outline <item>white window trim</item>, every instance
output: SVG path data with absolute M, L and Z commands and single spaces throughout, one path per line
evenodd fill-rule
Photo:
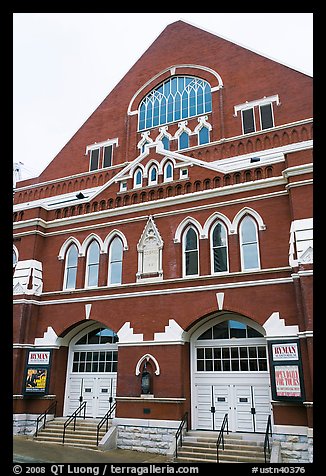
M 163 174 L 164 180 L 164 182 L 169 182 L 173 181 L 174 177 L 174 165 L 172 161 L 169 160 L 165 162 L 163 170 L 164 176 Z M 171 165 L 172 169 L 172 175 L 171 177 L 167 177 L 167 168 L 169 164 Z
M 123 266 L 123 259 L 124 245 L 123 241 L 120 236 L 116 234 L 114 237 L 113 235 L 109 245 L 108 262 L 108 273 L 107 282 L 108 286 L 118 286 L 122 284 L 122 270 L 121 273 L 121 278 L 119 283 L 111 283 L 111 257 L 112 251 L 111 253 L 112 248 L 112 244 L 115 239 L 117 238 L 120 240 L 122 248 L 122 258 L 121 262 Z
M 134 189 L 138 188 L 142 188 L 143 187 L 143 183 L 144 173 L 141 167 L 137 167 L 135 170 L 134 175 L 133 185 Z M 141 174 L 141 183 L 139 184 L 136 183 L 136 178 L 139 171 Z
M 243 225 L 243 219 L 241 222 L 239 228 L 240 247 L 241 265 L 241 271 L 245 272 L 252 271 L 261 270 L 260 251 L 259 236 L 257 223 L 255 219 L 251 216 L 247 215 L 253 222 L 255 227 L 256 233 L 256 237 L 258 261 L 258 267 L 250 268 L 245 268 L 244 265 L 243 247 L 242 236 L 242 231 L 241 229 Z M 246 216 L 242 217 L 246 219 Z
M 19 253 L 17 248 L 14 244 L 13 247 L 13 252 L 15 252 L 16 257 L 16 261 L 14 265 L 13 263 L 13 268 L 15 268 L 19 260 Z
M 87 248 L 86 257 L 86 261 L 85 280 L 84 287 L 88 289 L 93 289 L 98 287 L 98 283 L 100 268 L 100 264 L 101 246 L 96 239 L 93 240 L 92 239 Z M 89 270 L 89 251 L 91 244 L 92 246 L 93 241 L 96 241 L 99 247 L 99 264 L 98 275 L 97 284 L 95 285 L 90 285 L 88 284 Z
M 99 159 L 98 168 L 96 169 L 90 170 L 91 160 L 91 155 L 90 153 L 89 160 L 89 170 L 90 172 L 94 172 L 98 170 L 105 169 L 112 167 L 113 163 L 113 156 L 114 148 L 112 149 L 111 164 L 110 166 L 104 167 L 103 168 L 104 156 L 104 148 L 111 145 L 116 145 L 117 148 L 118 146 L 118 138 L 113 138 L 115 139 L 109 139 L 106 141 L 104 141 L 97 143 L 96 142 L 92 144 L 87 146 L 86 149 L 85 155 L 87 156 L 89 152 L 91 152 L 94 150 L 99 149 Z M 102 153 L 101 151 L 102 148 Z
M 77 250 L 77 264 L 76 268 L 78 273 L 78 261 L 79 251 L 78 247 L 74 241 L 71 241 L 69 245 L 66 249 L 65 254 L 65 260 L 64 273 L 63 286 L 63 290 L 75 290 L 76 288 L 76 283 L 75 281 L 75 286 L 72 288 L 67 288 L 67 272 L 68 266 L 67 268 L 68 260 L 68 253 L 70 250 L 71 246 L 76 246 Z M 76 276 L 76 281 L 77 279 L 77 274 Z
M 280 105 L 279 97 L 278 94 L 276 95 L 271 96 L 267 97 L 264 97 L 260 99 L 251 101 L 247 101 L 244 103 L 234 106 L 234 117 L 237 117 L 237 113 L 242 110 L 247 109 L 253 108 L 257 106 L 264 105 L 270 103 L 276 102 L 276 105 Z
M 180 179 L 188 179 L 189 177 L 189 172 L 188 167 L 182 167 L 184 168 L 180 168 Z M 182 173 L 185 172 L 187 173 Z
M 210 252 L 211 270 L 211 274 L 221 276 L 219 275 L 229 274 L 229 258 L 228 231 L 228 227 L 220 220 L 216 220 L 218 221 L 214 222 L 211 228 L 210 235 Z M 226 242 L 227 262 L 227 270 L 223 271 L 217 272 L 214 271 L 214 263 L 213 242 L 213 232 L 215 228 L 218 223 L 222 223 L 220 224 L 224 227 L 226 234 Z
M 151 164 L 151 165 L 148 170 L 148 185 L 157 185 L 158 183 L 158 168 L 156 164 Z M 156 179 L 154 180 L 151 179 L 151 173 L 153 169 L 154 167 L 156 170 Z
M 199 247 L 200 239 L 198 232 L 198 231 L 195 226 L 190 225 L 184 230 L 182 240 L 182 269 L 183 277 L 188 278 L 192 278 L 199 277 L 200 275 L 200 251 Z M 186 236 L 190 228 L 191 228 L 195 231 L 197 238 L 197 252 L 198 272 L 197 274 L 187 275 L 186 272 L 186 249 L 185 251 L 186 245 Z

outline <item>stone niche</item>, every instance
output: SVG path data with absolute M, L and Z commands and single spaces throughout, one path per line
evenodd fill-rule
M 138 256 L 138 271 L 136 275 L 137 282 L 150 282 L 163 280 L 162 259 L 163 241 L 154 222 L 153 216 L 150 216 L 144 229 L 137 246 Z

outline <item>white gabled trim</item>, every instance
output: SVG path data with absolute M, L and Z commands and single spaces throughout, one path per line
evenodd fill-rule
M 203 239 L 204 235 L 203 229 L 200 223 L 194 218 L 189 216 L 185 218 L 179 224 L 177 228 L 173 239 L 174 243 L 181 243 L 181 236 L 182 236 L 185 229 L 190 226 L 193 226 L 198 233 L 199 237 L 199 239 Z
M 234 106 L 234 116 L 236 117 L 238 112 L 246 109 L 250 109 L 256 106 L 259 106 L 276 102 L 276 105 L 279 105 L 280 103 L 278 94 L 275 95 L 267 97 L 263 97 L 263 98 L 247 102 Z
M 65 257 L 67 250 L 70 246 L 71 244 L 75 244 L 77 246 L 78 254 L 79 256 L 81 252 L 81 245 L 78 239 L 73 236 L 71 236 L 65 240 L 60 249 L 58 256 L 58 260 L 63 260 Z

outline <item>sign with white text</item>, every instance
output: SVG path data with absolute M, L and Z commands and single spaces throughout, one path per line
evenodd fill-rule
M 281 361 L 298 360 L 299 356 L 298 355 L 298 348 L 297 343 L 292 342 L 294 343 L 282 343 L 272 344 L 272 351 L 273 361 Z

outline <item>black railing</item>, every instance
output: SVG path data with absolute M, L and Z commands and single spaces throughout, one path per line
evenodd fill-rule
M 37 437 L 40 422 L 44 419 L 43 428 L 47 427 L 46 426 L 46 418 L 49 413 L 53 410 L 54 418 L 56 414 L 57 401 L 55 401 L 50 404 L 50 405 L 45 411 L 45 412 L 38 417 L 36 421 L 36 431 L 34 436 Z
M 266 430 L 265 434 L 264 445 L 264 451 L 265 463 L 267 463 L 267 451 L 269 456 L 270 456 L 271 450 L 270 441 L 270 437 L 272 437 L 272 430 L 271 419 L 271 415 L 269 415 L 267 422 Z
M 188 431 L 188 412 L 186 412 L 183 417 L 181 421 L 178 429 L 175 436 L 176 442 L 175 454 L 175 458 L 177 458 L 178 444 L 178 440 L 180 436 L 180 447 L 182 447 L 182 434 L 185 424 L 186 426 L 186 431 Z
M 223 420 L 219 433 L 216 444 L 216 453 L 217 463 L 219 463 L 219 447 L 222 442 L 222 448 L 224 451 L 224 436 L 225 426 L 226 428 L 227 435 L 229 433 L 228 426 L 228 414 L 226 413 Z
M 101 420 L 97 426 L 97 447 L 99 443 L 99 434 L 100 430 L 105 423 L 106 423 L 106 433 L 108 430 L 108 421 L 111 417 L 112 419 L 112 415 L 116 408 L 117 404 L 116 401 L 110 408 L 108 412 L 106 414 Z
M 68 418 L 64 424 L 63 436 L 62 443 L 64 444 L 66 430 L 69 425 L 73 422 L 74 422 L 74 430 L 75 432 L 76 424 L 76 420 L 80 413 L 83 412 L 83 419 L 87 418 L 86 417 L 86 403 L 88 402 L 83 402 L 73 414 Z

